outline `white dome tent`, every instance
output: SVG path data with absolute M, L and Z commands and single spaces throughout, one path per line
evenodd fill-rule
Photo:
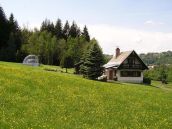
M 29 55 L 26 57 L 25 58 L 23 61 L 23 64 L 33 66 L 39 66 L 39 60 L 38 56 L 34 55 Z

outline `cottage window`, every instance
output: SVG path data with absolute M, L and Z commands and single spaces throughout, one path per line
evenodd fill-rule
M 135 64 L 135 58 L 128 58 L 128 64 L 131 65 Z
M 141 77 L 141 72 L 139 71 L 121 71 L 121 77 Z

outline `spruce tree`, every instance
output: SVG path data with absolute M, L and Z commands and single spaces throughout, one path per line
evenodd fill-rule
M 5 14 L 2 7 L 0 7 L 0 49 L 5 46 L 7 46 L 7 42 L 9 37 L 9 35 L 10 31 L 9 33 L 8 20 L 6 18 Z
M 8 46 L 5 48 L 4 48 L 6 52 L 4 56 L 5 58 L 4 59 L 5 61 L 14 62 L 16 61 L 16 48 L 15 39 L 15 35 L 12 33 L 11 32 L 9 39 L 7 43 Z
M 9 18 L 9 23 L 10 31 L 15 32 L 16 30 L 17 28 L 18 30 L 18 24 L 17 26 L 14 19 L 14 15 L 12 13 Z
M 47 19 L 43 21 L 40 28 L 40 31 L 46 31 L 47 29 L 48 23 Z
M 66 22 L 63 29 L 62 34 L 63 32 L 63 37 L 67 42 L 68 35 L 69 37 L 70 26 L 67 20 Z
M 14 15 L 12 13 L 9 18 L 9 25 L 10 33 L 13 33 L 13 35 L 15 39 L 14 43 L 15 43 L 17 51 L 18 50 L 19 50 L 21 46 L 22 42 L 21 40 L 22 40 L 21 30 L 20 29 L 18 25 L 18 22 L 14 19 Z
M 85 37 L 86 41 L 88 41 L 89 43 L 90 39 L 90 38 L 87 27 L 85 26 L 83 30 L 82 36 L 83 35 Z
M 53 22 L 49 21 L 51 20 L 45 19 L 42 23 L 40 30 L 42 32 L 43 31 L 47 31 L 54 35 L 55 35 L 55 28 Z
M 80 36 L 80 30 L 75 22 L 73 22 L 70 28 L 69 35 L 70 36 L 73 38 L 75 38 L 79 36 Z
M 91 42 L 91 45 L 85 55 L 84 63 L 83 65 L 83 69 L 82 67 L 84 77 L 86 77 L 86 78 L 95 80 L 96 79 L 100 76 L 102 75 L 102 66 L 104 62 L 104 57 L 102 51 L 97 42 L 94 38 Z
M 3 8 L 0 6 L 0 23 L 3 23 L 7 21 Z
M 58 19 L 55 26 L 55 34 L 57 39 L 61 39 L 63 37 L 62 30 L 62 23 L 60 19 Z

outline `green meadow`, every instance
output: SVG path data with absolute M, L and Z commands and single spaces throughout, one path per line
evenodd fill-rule
M 20 64 L 12 63 L 0 62 L 0 129 L 32 129 L 54 129 L 114 129 L 118 128 L 145 129 L 167 129 L 172 128 L 172 84 L 163 85 L 158 82 L 154 82 L 151 86 L 135 84 L 121 83 L 118 82 L 114 83 L 107 83 L 88 80 L 73 74 L 73 69 L 69 70 L 69 73 L 64 73 L 65 69 L 63 70 L 58 67 L 47 66 L 33 67 Z

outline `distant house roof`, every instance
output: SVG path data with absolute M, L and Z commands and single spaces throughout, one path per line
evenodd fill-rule
M 114 67 L 114 68 L 117 67 L 129 56 L 133 51 L 124 51 L 126 52 L 121 52 L 119 56 L 116 58 L 115 54 L 112 59 L 106 64 L 104 66 L 105 68 Z

